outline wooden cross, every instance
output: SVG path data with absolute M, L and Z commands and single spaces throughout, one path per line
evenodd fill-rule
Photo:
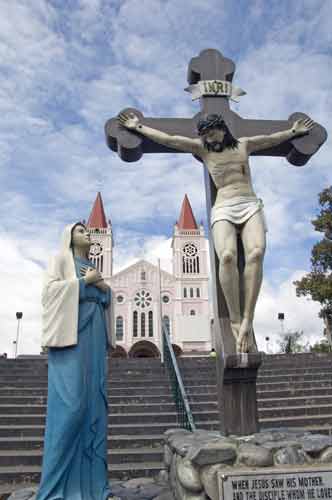
M 202 115 L 216 113 L 221 115 L 234 137 L 247 137 L 268 134 L 289 129 L 296 120 L 307 117 L 304 113 L 294 113 L 286 120 L 260 120 L 244 119 L 230 109 L 229 100 L 236 90 L 232 85 L 235 68 L 234 62 L 212 48 L 201 52 L 198 57 L 191 58 L 188 69 L 188 82 L 193 93 L 200 96 L 201 111 L 192 118 L 156 118 L 144 117 L 139 110 L 128 108 L 120 112 L 133 112 L 138 116 L 142 124 L 173 135 L 180 135 L 193 138 L 198 137 L 196 125 Z M 220 417 L 220 428 L 223 433 L 247 434 L 258 431 L 258 422 L 256 398 L 256 378 L 261 359 L 261 354 L 250 354 L 244 355 L 236 354 L 234 338 L 231 331 L 226 303 L 219 282 L 217 271 L 220 265 L 209 234 L 214 313 L 214 331 L 217 355 L 218 394 Z M 156 143 L 138 134 L 120 126 L 116 116 L 106 123 L 105 128 L 107 145 L 125 161 L 130 162 L 139 160 L 144 153 L 180 153 L 172 149 Z M 327 139 L 326 129 L 317 124 L 308 135 L 296 138 L 271 148 L 259 151 L 254 155 L 286 157 L 292 165 L 303 166 Z M 210 220 L 210 212 L 216 198 L 216 189 L 205 167 L 205 179 L 208 220 Z M 243 252 L 239 241 L 239 261 L 240 275 L 244 265 Z

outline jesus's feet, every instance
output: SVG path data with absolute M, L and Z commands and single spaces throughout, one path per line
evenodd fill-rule
M 248 353 L 250 349 L 250 345 L 252 334 L 252 330 L 253 326 L 251 321 L 247 318 L 243 318 L 239 331 L 239 336 L 238 334 L 236 349 L 238 353 Z
M 231 328 L 235 341 L 236 344 L 239 336 L 239 334 L 241 322 L 239 321 L 230 321 Z

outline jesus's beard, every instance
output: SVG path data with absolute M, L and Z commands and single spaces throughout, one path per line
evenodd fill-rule
M 211 142 L 209 141 L 204 141 L 204 147 L 210 152 L 214 152 L 218 153 L 222 152 L 225 148 L 225 146 L 224 142 L 216 141 Z

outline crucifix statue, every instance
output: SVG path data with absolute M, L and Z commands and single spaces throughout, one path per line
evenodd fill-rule
M 262 202 L 256 195 L 253 189 L 248 159 L 250 155 L 284 156 L 294 165 L 304 165 L 326 140 L 326 130 L 303 113 L 295 113 L 284 121 L 256 120 L 243 119 L 229 108 L 229 100 L 244 94 L 243 90 L 235 88 L 232 84 L 235 66 L 232 60 L 224 58 L 217 50 L 207 49 L 191 60 L 188 71 L 188 91 L 192 93 L 192 99 L 200 98 L 202 112 L 190 119 L 146 118 L 138 110 L 125 109 L 115 118 L 108 121 L 105 128 L 108 145 L 126 161 L 137 161 L 143 153 L 158 152 L 176 152 L 190 153 L 204 165 L 207 203 L 210 226 L 210 244 L 211 266 L 214 296 L 214 321 L 217 363 L 219 402 L 222 432 L 242 434 L 256 431 L 258 427 L 256 396 L 256 374 L 262 358 L 257 349 L 253 327 L 254 312 L 262 281 L 266 226 Z M 241 416 L 233 417 L 240 412 Z

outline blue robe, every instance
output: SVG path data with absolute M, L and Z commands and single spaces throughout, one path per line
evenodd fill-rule
M 108 407 L 107 398 L 107 362 L 106 355 L 108 344 L 104 313 L 104 308 L 110 304 L 110 293 L 104 293 L 92 285 L 86 286 L 84 280 L 80 279 L 79 302 L 78 345 L 62 348 L 49 348 L 48 361 L 48 393 L 47 414 L 41 483 L 35 500 L 105 500 L 111 493 L 108 477 L 107 458 Z M 80 278 L 80 268 L 82 264 L 93 266 L 88 260 L 75 258 L 76 275 Z

